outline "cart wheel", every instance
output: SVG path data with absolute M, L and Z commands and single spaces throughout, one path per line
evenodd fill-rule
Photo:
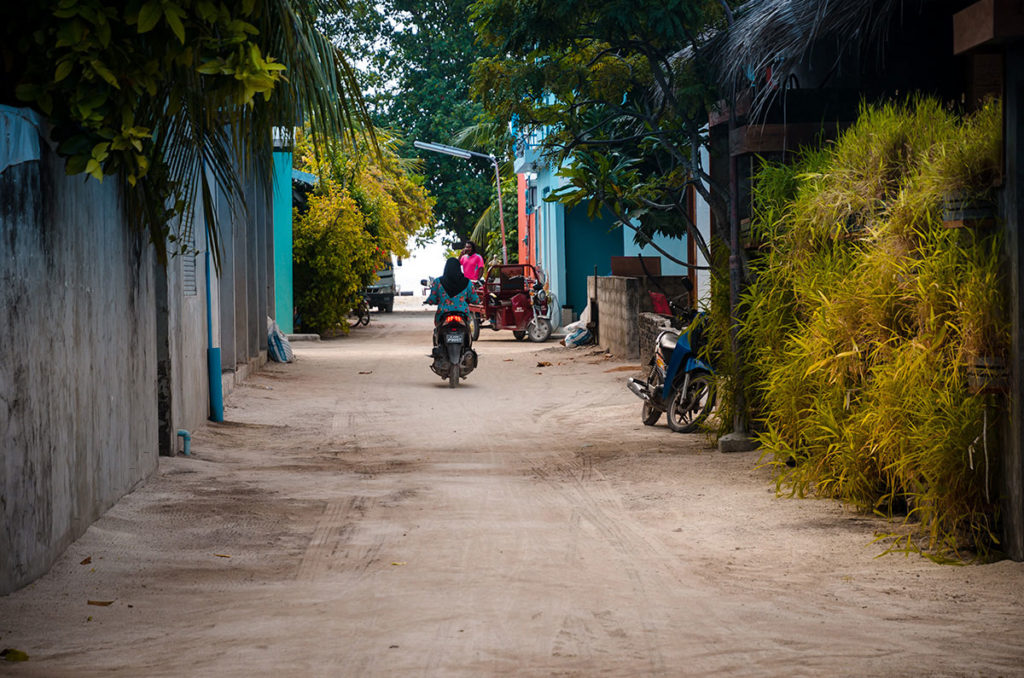
M 469 315 L 471 335 L 472 341 L 477 341 L 479 337 L 480 331 L 480 320 L 479 316 L 475 313 L 470 313 Z
M 528 336 L 532 342 L 544 342 L 552 335 L 552 327 L 550 322 L 547 318 L 539 317 L 534 317 L 528 323 L 526 329 Z
M 513 335 L 517 341 L 521 341 L 525 339 L 528 334 L 524 331 L 518 330 L 514 330 Z

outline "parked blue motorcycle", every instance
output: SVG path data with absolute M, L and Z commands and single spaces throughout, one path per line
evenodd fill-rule
M 681 330 L 666 329 L 658 335 L 647 381 L 630 378 L 627 383 L 628 388 L 643 400 L 642 420 L 645 425 L 652 426 L 659 420 L 662 412 L 666 412 L 668 427 L 675 432 L 686 433 L 695 431 L 711 414 L 715 403 L 715 387 L 712 367 L 697 355 L 703 344 L 703 334 L 701 326 L 704 314 L 697 314 L 694 320 Z

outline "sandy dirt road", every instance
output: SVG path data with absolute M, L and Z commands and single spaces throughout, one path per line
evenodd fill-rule
M 23 676 L 891 676 L 1024 676 L 1024 565 L 1009 562 L 967 567 L 939 566 L 918 557 L 887 556 L 870 541 L 883 524 L 825 501 L 777 499 L 767 471 L 756 468 L 757 454 L 721 455 L 699 437 L 639 424 L 639 403 L 622 385 L 630 367 L 593 351 L 515 342 L 507 332 L 482 334 L 480 368 L 452 390 L 427 369 L 430 314 L 395 312 L 332 342 L 296 343 L 297 363 L 270 366 L 228 397 L 225 423 L 193 432 L 193 456 L 161 459 L 159 473 L 96 522 L 43 579 L 0 600 L 0 645 L 29 653 L 28 663 L 0 663 L 0 675 Z

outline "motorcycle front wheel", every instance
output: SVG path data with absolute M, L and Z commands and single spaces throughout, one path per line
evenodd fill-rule
M 695 431 L 709 416 L 714 408 L 715 400 L 715 389 L 713 377 L 708 372 L 694 372 L 691 376 L 687 393 L 682 393 L 681 389 L 675 389 L 670 395 L 670 402 L 666 413 L 669 427 L 674 431 L 680 433 L 687 433 Z
M 534 316 L 528 323 L 526 327 L 526 331 L 529 338 L 532 342 L 538 343 L 546 341 L 551 335 L 553 330 L 551 323 L 547 318 L 539 317 Z

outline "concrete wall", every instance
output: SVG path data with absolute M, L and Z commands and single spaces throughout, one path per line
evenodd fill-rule
M 631 277 L 609 276 L 594 279 L 592 275 L 588 283 L 589 289 L 596 291 L 598 314 L 598 336 L 599 344 L 616 356 L 625 359 L 633 359 L 639 356 L 639 342 L 638 323 L 640 287 L 639 279 Z
M 219 336 L 215 335 L 215 341 L 220 341 L 223 393 L 230 393 L 236 383 L 243 380 L 267 361 L 267 341 L 266 318 L 273 315 L 273 283 L 272 192 L 270 185 L 263 185 L 251 178 L 243 181 L 245 193 L 245 209 L 233 210 L 223 195 L 216 199 L 221 228 L 222 259 L 218 287 Z
M 207 339 L 205 253 L 206 249 L 206 231 L 201 208 L 193 225 L 192 251 L 170 257 L 165 268 L 157 272 L 157 304 L 165 309 L 162 313 L 158 310 L 157 352 L 163 353 L 166 344 L 166 367 L 161 381 L 160 432 L 160 453 L 173 455 L 178 451 L 179 441 L 175 433 L 182 429 L 190 431 L 204 422 L 209 415 L 209 388 L 206 358 Z M 195 271 L 191 275 L 186 270 Z
M 129 233 L 121 212 L 115 184 L 64 176 L 63 163 L 44 147 L 33 156 L 0 161 L 0 344 L 5 348 L 0 371 L 0 595 L 11 591 L 45 572 L 64 548 L 85 531 L 89 524 L 156 469 L 158 448 L 155 271 L 152 251 L 143 235 Z M 27 139 L 37 133 L 28 116 L 3 109 L 0 121 Z
M 650 345 L 658 327 L 670 325 L 667 319 L 663 322 L 651 312 L 653 310 L 648 291 L 664 291 L 668 297 L 686 303 L 686 278 L 682 276 L 663 276 L 651 278 L 641 278 L 617 276 L 590 276 L 587 280 L 588 297 L 596 302 L 596 319 L 593 306 L 591 320 L 596 320 L 598 344 L 618 357 L 627 359 L 640 358 L 645 361 L 650 358 Z
M 638 354 L 641 365 L 647 366 L 652 359 L 657 337 L 663 330 L 671 327 L 671 321 L 664 316 L 641 311 L 638 318 Z

